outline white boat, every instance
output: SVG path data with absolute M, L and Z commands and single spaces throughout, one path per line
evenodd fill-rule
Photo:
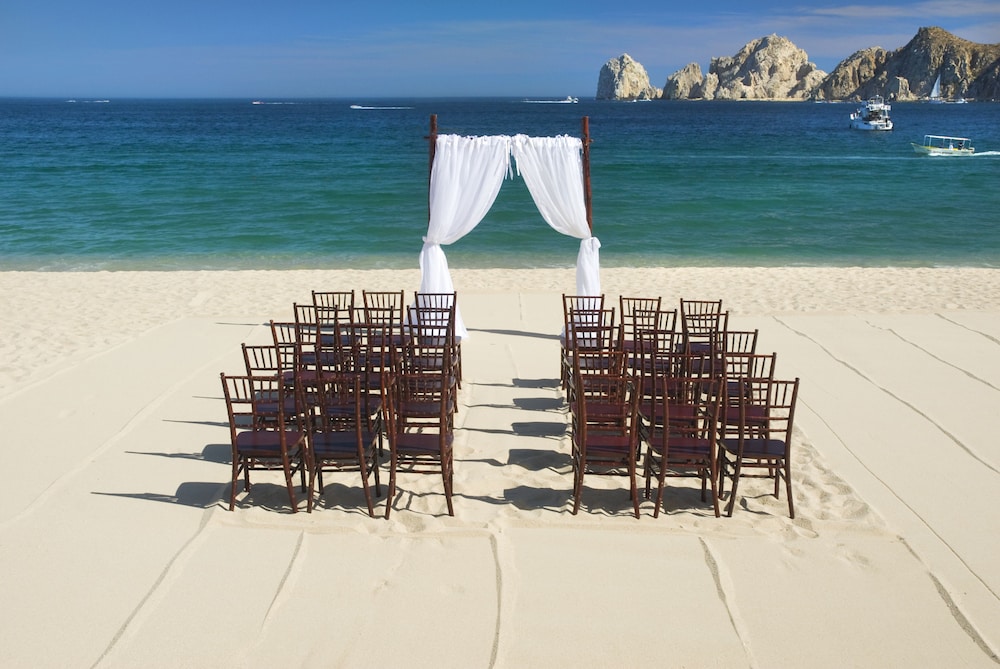
M 883 96 L 874 96 L 862 102 L 856 111 L 850 115 L 850 127 L 855 129 L 868 130 L 888 131 L 893 129 L 893 123 L 890 117 L 891 106 L 885 103 Z
M 571 96 L 567 96 L 566 98 L 557 100 L 536 100 L 526 99 L 522 101 L 526 103 L 545 104 L 569 104 L 578 103 L 579 99 L 575 97 Z
M 974 154 L 974 149 L 971 139 L 962 137 L 931 135 L 925 135 L 922 144 L 911 143 L 916 152 L 923 155 L 942 156 L 970 156 Z
M 929 96 L 928 101 L 931 103 L 940 104 L 946 101 L 941 96 L 941 75 L 938 74 Z

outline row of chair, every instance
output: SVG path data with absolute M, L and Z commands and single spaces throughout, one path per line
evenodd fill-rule
M 243 346 L 245 375 L 221 375 L 230 421 L 233 460 L 230 510 L 235 509 L 237 488 L 242 474 L 244 490 L 250 492 L 250 470 L 283 470 L 292 511 L 299 510 L 293 482 L 297 473 L 307 497 L 306 509 L 312 512 L 317 492 L 323 494 L 323 472 L 359 471 L 369 515 L 374 516 L 374 498 L 381 497 L 380 466 L 388 442 L 389 481 L 385 517 L 389 518 L 399 470 L 441 474 L 449 515 L 454 515 L 452 500 L 454 419 L 461 376 L 461 349 L 455 333 L 456 294 L 415 293 L 413 303 L 405 304 L 403 291 L 362 293 L 363 305 L 355 306 L 354 291 L 313 292 L 311 302 L 293 304 L 294 321 L 271 321 L 272 344 Z M 374 497 L 368 479 L 374 478 Z
M 790 449 L 799 380 L 780 380 L 775 377 L 776 353 L 757 354 L 758 331 L 731 331 L 721 300 L 680 300 L 679 309 L 663 310 L 661 298 L 620 297 L 618 310 L 622 321 L 616 323 L 616 309 L 605 308 L 603 296 L 563 296 L 564 324 L 560 363 L 571 414 L 574 475 L 574 514 L 579 510 L 585 473 L 627 475 L 634 514 L 639 518 L 638 471 L 641 462 L 645 483 L 645 497 L 649 499 L 654 478 L 658 482 L 653 517 L 662 509 L 667 476 L 692 474 L 701 478 L 703 502 L 710 488 L 713 511 L 718 517 L 726 479 L 732 482 L 725 513 L 732 515 L 740 478 L 757 474 L 774 479 L 774 496 L 780 497 L 780 482 L 784 480 L 790 518 L 794 518 L 791 478 Z

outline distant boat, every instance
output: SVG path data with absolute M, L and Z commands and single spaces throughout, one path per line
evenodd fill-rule
M 943 136 L 935 135 L 925 135 L 922 144 L 911 143 L 915 152 L 923 155 L 940 156 L 970 156 L 974 154 L 974 149 L 971 139 L 962 137 Z
M 571 96 L 567 96 L 566 98 L 557 100 L 532 100 L 526 99 L 522 102 L 528 103 L 541 104 L 569 104 L 578 103 L 579 99 L 575 97 Z
M 941 96 L 941 76 L 939 72 L 936 79 L 929 96 L 928 101 L 935 104 L 940 104 L 944 102 Z
M 893 123 L 890 117 L 891 106 L 885 103 L 883 96 L 874 96 L 862 102 L 858 109 L 850 115 L 850 127 L 855 129 L 866 130 L 889 131 L 893 129 Z

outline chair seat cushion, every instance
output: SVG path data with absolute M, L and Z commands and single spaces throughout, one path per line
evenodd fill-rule
M 780 458 L 785 456 L 786 450 L 786 445 L 784 440 L 778 439 L 768 439 L 757 438 L 753 439 L 746 439 L 743 443 L 743 458 Z M 721 442 L 726 451 L 733 454 L 739 454 L 740 440 L 736 438 L 728 438 L 721 440 Z
M 253 431 L 244 431 L 237 434 L 236 444 L 238 452 L 242 455 L 255 458 L 280 457 L 281 451 L 281 434 L 276 430 L 255 430 Z M 304 433 L 297 431 L 286 431 L 286 443 L 290 451 L 304 439 Z

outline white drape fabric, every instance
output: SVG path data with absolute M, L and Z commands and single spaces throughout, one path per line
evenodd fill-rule
M 441 246 L 456 242 L 475 228 L 489 210 L 497 196 L 503 180 L 510 170 L 510 138 L 506 136 L 467 137 L 455 135 L 439 135 L 437 139 L 429 189 L 429 223 L 420 257 L 421 279 L 420 291 L 431 293 L 450 293 L 454 291 L 453 283 L 445 254 Z M 456 305 L 456 336 L 463 338 L 467 336 L 467 330 Z
M 429 189 L 429 223 L 420 257 L 421 279 L 420 291 L 430 293 L 452 293 L 454 288 L 443 246 L 456 242 L 474 229 L 493 205 L 505 176 L 510 173 L 510 158 L 513 153 L 518 168 L 543 219 L 556 231 L 581 240 L 576 267 L 576 295 L 600 295 L 599 257 L 600 241 L 592 235 L 587 222 L 583 185 L 582 140 L 567 136 L 534 138 L 523 135 L 470 137 L 454 135 L 438 135 L 436 142 Z M 466 338 L 467 330 L 456 305 L 456 336 Z
M 512 140 L 512 151 L 520 175 L 524 180 L 544 220 L 556 231 L 581 240 L 576 269 L 577 295 L 600 295 L 599 256 L 600 241 L 592 235 L 588 225 L 583 185 L 582 139 L 568 136 L 548 137 L 532 137 L 517 135 Z

